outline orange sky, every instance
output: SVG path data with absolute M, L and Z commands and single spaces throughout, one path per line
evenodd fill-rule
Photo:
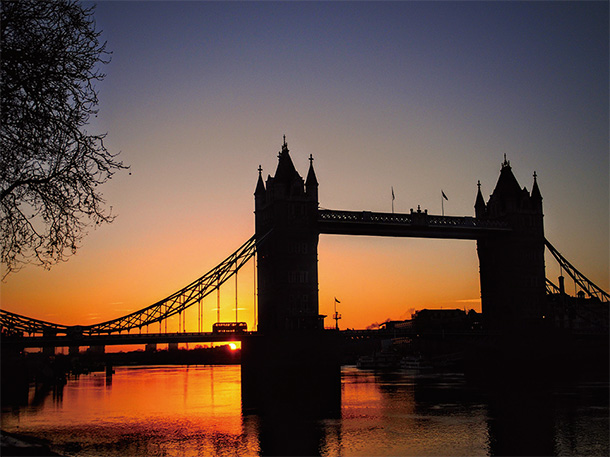
M 87 325 L 118 317 L 149 305 L 173 293 L 215 266 L 251 235 L 254 215 L 246 213 L 243 225 L 225 225 L 221 216 L 200 228 L 196 222 L 157 228 L 154 234 L 136 234 L 138 241 L 132 245 L 122 242 L 111 244 L 105 239 L 109 233 L 120 228 L 120 217 L 115 223 L 92 232 L 81 251 L 67 262 L 56 265 L 49 271 L 30 266 L 9 277 L 2 287 L 2 308 L 43 320 L 70 325 Z M 405 238 L 357 237 L 334 235 L 321 235 L 319 245 L 319 271 L 320 313 L 328 315 L 326 326 L 333 326 L 334 298 L 339 300 L 338 310 L 342 315 L 341 328 L 361 328 L 390 319 L 407 319 L 416 308 L 461 308 L 480 310 L 480 298 L 476 241 Z M 251 260 L 238 274 L 238 318 L 254 328 L 254 272 Z M 232 278 L 221 289 L 221 321 L 235 320 L 235 282 Z M 209 330 L 216 320 L 217 296 L 215 291 L 204 300 L 204 330 Z M 196 306 L 187 311 L 187 331 L 196 331 L 199 325 Z M 169 330 L 178 330 L 177 317 L 169 322 Z M 552 275 L 553 267 L 547 258 L 548 270 Z M 158 331 L 156 324 L 149 331 Z

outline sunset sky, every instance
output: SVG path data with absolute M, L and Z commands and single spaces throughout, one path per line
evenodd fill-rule
M 118 317 L 162 299 L 207 272 L 254 234 L 254 193 L 260 163 L 266 176 L 274 173 L 284 133 L 297 170 L 305 177 L 313 153 L 321 208 L 391 212 L 393 186 L 395 212 L 408 212 L 419 205 L 433 214 L 441 214 L 441 188 L 449 198 L 444 203 L 445 215 L 473 215 L 478 179 L 486 200 L 496 183 L 505 153 L 520 184 L 531 190 L 534 170 L 544 199 L 545 237 L 584 274 L 608 292 L 609 286 L 609 179 L 608 2 L 150 2 L 105 2 L 98 3 L 94 17 L 112 54 L 105 81 L 99 84 L 99 115 L 87 130 L 107 133 L 106 146 L 132 168 L 106 183 L 102 193 L 118 218 L 111 224 L 91 229 L 76 255 L 48 271 L 29 265 L 2 282 L 2 309 L 61 324 L 90 324 Z M 481 308 L 475 241 L 321 236 L 319 248 L 320 310 L 332 326 L 333 296 L 340 300 L 341 327 L 360 328 L 385 320 L 407 318 L 417 308 Z M 253 326 L 253 269 L 250 263 L 239 276 L 239 316 Z M 235 319 L 233 281 L 221 294 L 222 320 Z M 206 326 L 215 319 L 216 295 L 205 300 Z M 553 280 L 560 274 L 556 262 L 547 255 L 547 276 Z M 187 331 L 198 329 L 195 316 L 187 316 Z

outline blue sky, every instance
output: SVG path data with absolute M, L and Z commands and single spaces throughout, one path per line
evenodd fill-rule
M 440 215 L 442 188 L 447 195 L 445 214 L 473 216 L 477 179 L 486 198 L 493 191 L 505 153 L 520 184 L 531 190 L 534 170 L 544 199 L 546 237 L 578 268 L 605 289 L 609 288 L 608 2 L 98 2 L 94 18 L 113 57 L 99 86 L 100 112 L 90 130 L 108 132 L 106 145 L 132 168 L 108 183 L 103 192 L 118 217 L 112 225 L 92 230 L 76 256 L 48 272 L 29 266 L 3 284 L 3 307 L 31 316 L 49 295 L 32 295 L 29 284 L 58 285 L 51 301 L 70 303 L 69 316 L 106 303 L 120 303 L 127 309 L 138 309 L 173 292 L 214 266 L 254 232 L 253 194 L 259 164 L 272 175 L 284 133 L 297 169 L 304 175 L 312 153 L 320 186 L 320 206 L 335 209 L 390 211 L 393 186 L 397 213 L 420 206 Z M 326 237 L 320 240 L 321 311 L 332 313 L 332 296 L 341 295 L 355 307 L 366 307 L 361 291 L 341 280 L 339 272 L 356 263 L 361 267 L 352 282 L 395 292 L 382 294 L 387 307 L 377 319 L 396 318 L 419 306 L 453 306 L 479 297 L 475 244 L 451 241 Z M 554 278 L 559 272 L 547 259 L 548 276 Z M 426 279 L 419 278 L 420 265 L 426 265 Z M 107 314 L 122 312 L 109 306 Z

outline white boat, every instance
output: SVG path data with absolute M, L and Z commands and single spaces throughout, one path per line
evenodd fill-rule
M 357 363 L 357 368 L 362 369 L 369 369 L 382 370 L 397 369 L 399 366 L 399 360 L 396 354 L 381 352 L 383 353 L 378 353 L 371 356 L 368 355 L 359 357 Z
M 419 356 L 410 355 L 402 357 L 400 364 L 400 368 L 407 371 L 412 372 L 418 373 L 424 371 L 431 370 L 432 368 L 430 364 L 426 362 L 423 358 Z

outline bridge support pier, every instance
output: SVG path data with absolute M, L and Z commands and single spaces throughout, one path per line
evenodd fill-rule
M 71 347 L 70 345 L 68 351 L 69 355 L 70 356 L 78 356 L 80 351 L 80 348 L 81 347 L 72 345 Z
M 43 346 L 42 351 L 43 355 L 47 357 L 51 357 L 55 355 L 55 349 L 57 349 L 53 346 Z M 53 338 L 55 337 L 57 332 L 53 329 L 47 329 L 43 330 L 43 337 L 48 338 Z
M 95 345 L 89 347 L 89 352 L 95 354 L 105 354 L 105 345 Z
M 293 335 L 281 334 L 270 336 L 254 336 L 242 343 L 241 367 L 242 379 L 242 406 L 244 412 L 255 411 L 264 415 L 275 415 L 288 411 L 292 417 L 297 416 L 333 417 L 340 413 L 341 393 L 340 366 L 337 348 L 338 343 L 336 335 L 330 335 L 323 331 Z

